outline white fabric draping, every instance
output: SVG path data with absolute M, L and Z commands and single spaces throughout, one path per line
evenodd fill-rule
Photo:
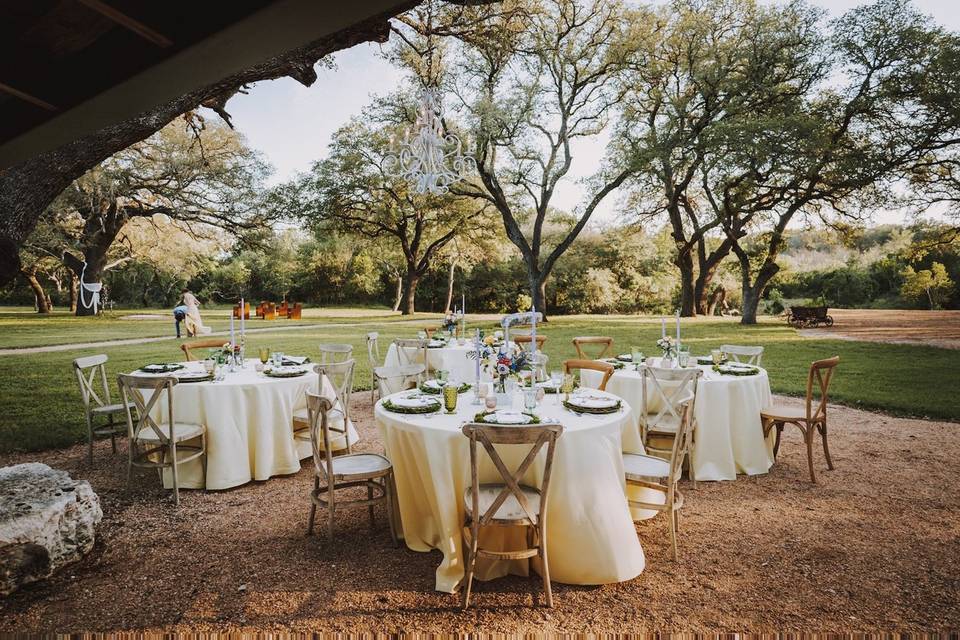
M 764 440 L 760 416 L 761 408 L 770 404 L 772 398 L 767 371 L 761 368 L 759 374 L 752 376 L 728 376 L 714 372 L 710 366 L 700 366 L 704 372 L 698 383 L 695 405 L 696 430 L 692 458 L 696 480 L 734 480 L 738 473 L 753 475 L 766 473 L 773 464 L 772 440 Z M 614 373 L 607 385 L 607 390 L 625 399 L 633 409 L 633 415 L 638 421 L 642 406 L 642 376 L 629 364 Z M 595 388 L 602 378 L 599 372 L 583 370 L 581 374 L 582 385 Z M 652 387 L 647 393 L 652 405 L 646 408 L 648 412 L 655 412 L 659 407 L 654 401 Z M 658 359 L 653 358 L 651 364 L 656 367 Z
M 559 406 L 556 396 L 548 395 L 536 411 L 542 419 L 557 418 L 566 428 L 557 445 L 550 489 L 547 535 L 551 579 L 568 584 L 602 584 L 630 580 L 642 572 L 645 561 L 626 499 L 621 450 L 643 452 L 642 444 L 628 405 L 617 414 L 598 416 L 577 416 Z M 464 514 L 463 495 L 470 482 L 469 442 L 460 430 L 463 423 L 472 419 L 478 411 L 470 392 L 461 395 L 456 415 L 439 414 L 429 417 L 393 413 L 384 409 L 380 400 L 375 409 L 376 421 L 394 467 L 402 527 L 407 546 L 415 551 L 441 550 L 443 559 L 436 572 L 436 590 L 453 593 L 464 574 L 461 535 Z M 490 579 L 510 573 L 526 575 L 530 566 L 525 562 L 478 562 L 478 579 Z M 484 545 L 522 545 L 522 530 L 501 529 L 485 532 Z M 528 447 L 513 445 L 499 449 L 509 467 L 516 469 Z M 501 478 L 486 455 L 480 454 L 481 481 L 496 482 Z M 529 481 L 538 485 L 543 468 L 543 451 L 538 464 L 534 464 Z
M 293 434 L 293 413 L 306 407 L 306 391 L 316 393 L 319 386 L 319 376 L 312 372 L 296 378 L 272 378 L 256 372 L 253 360 L 248 360 L 242 370 L 228 374 L 223 381 L 183 383 L 174 386 L 174 409 L 176 421 L 206 425 L 207 467 L 205 483 L 200 459 L 181 465 L 178 470 L 180 488 L 224 489 L 244 484 L 252 480 L 265 480 L 273 476 L 297 473 L 301 467 L 300 461 L 311 456 L 310 442 L 295 441 Z M 324 378 L 323 395 L 331 399 L 336 397 L 332 384 Z M 347 430 L 351 444 L 360 439 L 351 422 Z M 157 415 L 157 419 L 165 419 L 166 403 L 162 402 Z M 164 477 L 164 485 L 172 486 L 168 470 Z M 342 442 L 334 442 L 334 449 L 343 449 L 347 444 Z M 200 363 L 183 363 L 195 369 Z M 149 375 L 138 371 L 134 375 Z

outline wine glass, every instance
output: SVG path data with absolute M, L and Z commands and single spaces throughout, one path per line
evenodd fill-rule
M 560 388 L 562 383 L 563 375 L 562 371 L 558 370 L 552 370 L 550 373 L 550 384 L 552 392 L 556 394 L 557 404 L 559 404 Z
M 565 400 L 569 400 L 569 395 L 574 389 L 575 377 L 571 374 L 564 374 L 561 385 L 560 392 L 564 394 Z
M 426 331 L 422 330 L 421 330 L 417 332 L 417 336 L 419 340 L 425 340 L 427 336 Z
M 269 361 L 270 357 L 270 350 L 267 348 L 259 348 L 259 359 L 261 364 L 265 365 Z
M 457 387 L 453 385 L 448 385 L 443 388 L 443 395 L 444 407 L 447 414 L 452 414 L 456 412 L 459 393 Z

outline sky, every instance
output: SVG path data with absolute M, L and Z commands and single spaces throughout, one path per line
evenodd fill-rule
M 270 181 L 275 184 L 292 178 L 296 173 L 308 170 L 313 162 L 324 157 L 332 134 L 356 115 L 378 95 L 386 94 L 400 83 L 401 74 L 380 57 L 381 46 L 373 44 L 363 44 L 335 54 L 336 69 L 318 68 L 318 80 L 309 89 L 289 78 L 259 83 L 250 89 L 249 95 L 238 95 L 230 101 L 227 108 L 238 130 L 252 147 L 260 151 L 275 170 Z M 960 0 L 914 0 L 915 6 L 946 28 L 960 32 Z M 605 142 L 600 139 L 574 146 L 573 176 L 586 176 L 598 165 L 603 155 Z M 561 209 L 574 210 L 584 197 L 573 177 L 559 184 L 553 203 Z M 860 0 L 810 0 L 812 4 L 825 9 L 834 17 L 865 2 Z M 594 221 L 611 221 L 616 217 L 617 199 L 609 196 L 594 214 Z M 878 222 L 894 221 L 896 214 L 884 214 Z

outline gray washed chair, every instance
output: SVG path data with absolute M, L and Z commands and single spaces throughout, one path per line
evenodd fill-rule
M 123 403 L 112 403 L 105 365 L 109 358 L 104 354 L 75 358 L 73 365 L 80 389 L 84 405 L 84 411 L 88 434 L 88 463 L 93 464 L 93 443 L 96 436 L 110 435 L 112 451 L 116 454 L 116 435 L 122 435 L 126 430 L 125 421 L 115 419 L 123 415 L 127 408 Z M 97 426 L 96 421 L 104 416 L 107 420 L 107 424 Z

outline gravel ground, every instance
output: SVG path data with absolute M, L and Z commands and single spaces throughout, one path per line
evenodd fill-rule
M 884 310 L 854 309 L 830 309 L 829 313 L 835 320 L 834 326 L 829 328 L 808 329 L 800 330 L 800 335 L 813 338 L 834 338 L 847 340 L 924 345 L 953 349 L 960 349 L 960 311 Z
M 105 516 L 94 553 L 43 584 L 31 585 L 0 602 L 0 631 L 219 631 L 274 630 L 362 632 L 592 632 L 936 630 L 957 629 L 960 619 L 960 492 L 955 481 L 960 448 L 957 424 L 895 418 L 834 406 L 830 413 L 835 471 L 828 471 L 818 450 L 819 486 L 810 485 L 799 432 L 787 432 L 778 463 L 769 475 L 719 483 L 701 483 L 696 491 L 688 490 L 678 563 L 670 561 L 666 520 L 659 518 L 636 526 L 648 560 L 646 572 L 630 582 L 599 587 L 554 586 L 554 610 L 531 606 L 539 594 L 539 580 L 511 577 L 478 585 L 471 611 L 458 610 L 458 597 L 432 591 L 439 553 L 420 553 L 392 546 L 383 517 L 371 533 L 364 509 L 343 514 L 334 543 L 304 536 L 311 476 L 306 468 L 297 474 L 222 492 L 185 491 L 177 510 L 152 474 L 124 489 L 124 454 L 111 455 L 108 442 L 100 442 L 93 471 L 84 464 L 82 446 L 41 454 L 39 460 L 91 481 L 102 500 Z M 368 416 L 358 424 L 365 450 L 380 449 L 367 394 L 357 393 L 353 416 Z M 0 456 L 0 465 L 36 459 L 34 454 Z

